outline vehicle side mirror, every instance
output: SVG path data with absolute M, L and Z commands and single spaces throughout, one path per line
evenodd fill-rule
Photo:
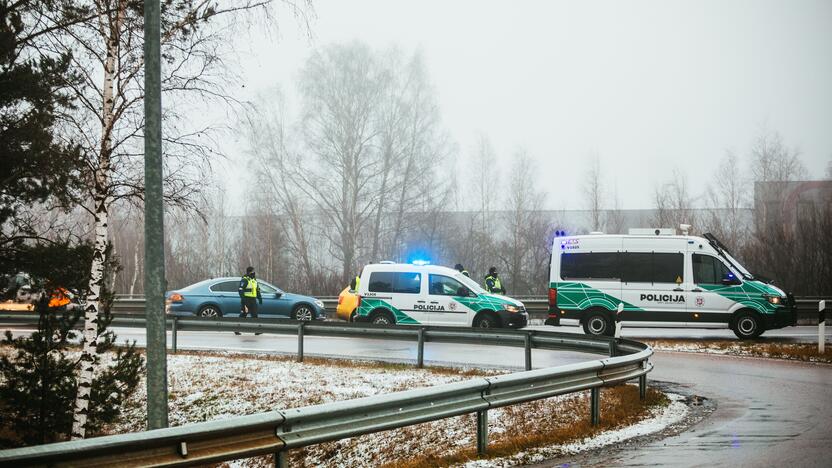
M 283 294 L 282 292 L 276 292 L 275 294 L 275 298 L 279 299 Z

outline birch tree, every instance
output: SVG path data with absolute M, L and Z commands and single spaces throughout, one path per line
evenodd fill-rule
M 90 202 L 83 205 L 95 221 L 94 252 L 86 304 L 79 384 L 72 435 L 73 439 L 84 438 L 91 380 L 97 364 L 97 325 L 109 227 L 109 208 L 117 200 L 140 201 L 143 193 L 141 141 L 143 125 L 143 2 L 136 0 L 77 1 L 78 8 L 88 14 L 85 21 L 67 26 L 56 24 L 38 40 L 38 51 L 45 56 L 71 56 L 71 69 L 80 81 L 69 83 L 76 109 L 65 116 L 69 126 L 66 137 L 78 142 L 84 155 L 84 197 Z M 175 0 L 162 3 L 161 41 L 163 66 L 162 87 L 166 100 L 175 101 L 192 94 L 191 101 L 214 100 L 227 105 L 231 100 L 223 92 L 225 69 L 222 57 L 223 34 L 228 33 L 218 19 L 238 17 L 240 13 L 259 8 L 268 15 L 267 0 L 220 1 Z M 211 126 L 192 126 L 169 105 L 163 116 L 165 128 L 165 203 L 194 209 L 201 187 L 193 181 L 205 178 L 208 158 L 215 155 Z M 39 19 L 49 24 L 54 22 L 50 10 L 39 12 Z

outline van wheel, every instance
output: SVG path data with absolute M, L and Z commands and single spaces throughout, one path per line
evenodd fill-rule
M 750 311 L 743 311 L 736 316 L 733 323 L 732 328 L 737 337 L 742 340 L 756 338 L 762 334 L 764 330 L 761 322 L 758 316 L 754 313 Z
M 598 336 L 613 336 L 613 328 L 606 314 L 599 312 L 590 312 L 585 318 L 583 322 L 583 328 L 586 334 Z
M 494 328 L 498 328 L 499 324 L 497 320 L 491 313 L 486 313 L 479 316 L 476 320 L 473 325 L 476 328 L 489 329 Z
M 377 325 L 395 325 L 395 318 L 389 312 L 385 311 L 378 311 L 380 312 L 375 312 L 371 315 L 370 322 Z

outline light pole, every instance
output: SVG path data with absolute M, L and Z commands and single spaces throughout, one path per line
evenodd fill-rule
M 162 181 L 163 177 L 161 115 L 160 11 L 160 0 L 144 0 L 144 43 L 145 93 L 144 98 L 145 120 L 144 138 L 145 160 L 145 297 L 147 360 L 147 420 L 148 430 L 168 427 L 166 351 L 166 337 L 164 307 L 165 278 L 164 261 L 164 215 Z

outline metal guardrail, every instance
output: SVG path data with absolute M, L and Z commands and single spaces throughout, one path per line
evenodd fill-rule
M 334 336 L 417 341 L 417 366 L 423 367 L 425 342 L 472 343 L 525 348 L 525 372 L 475 379 L 432 387 L 294 409 L 282 410 L 163 429 L 0 451 L 0 465 L 96 466 L 101 465 L 136 466 L 180 466 L 204 464 L 273 453 L 278 466 L 285 466 L 286 450 L 472 413 L 477 413 L 477 445 L 479 453 L 484 454 L 488 445 L 487 414 L 490 409 L 591 389 L 590 414 L 593 425 L 600 422 L 600 387 L 638 379 L 641 399 L 646 395 L 646 376 L 653 368 L 649 360 L 653 350 L 645 344 L 630 340 L 543 331 L 462 329 L 446 327 L 378 326 L 367 324 L 300 322 L 285 320 L 266 320 L 179 318 L 170 317 L 167 324 L 173 330 L 214 330 L 298 335 L 298 360 L 303 361 L 303 341 L 305 336 Z M 603 359 L 531 371 L 531 349 L 580 351 L 606 355 Z M 143 317 L 114 317 L 112 326 L 144 327 Z M 37 314 L 0 314 L 1 322 L 31 322 Z
M 803 325 L 818 324 L 817 304 L 823 297 L 802 297 L 796 299 L 798 310 L 798 322 Z M 548 299 L 544 296 L 511 296 L 524 303 L 531 319 L 545 319 L 548 311 Z M 113 312 L 123 314 L 144 314 L 144 296 L 137 296 L 127 297 L 118 295 L 113 305 Z M 318 297 L 324 304 L 328 318 L 335 319 L 335 309 L 337 305 L 338 297 Z M 832 298 L 826 298 L 827 302 L 832 302 Z

